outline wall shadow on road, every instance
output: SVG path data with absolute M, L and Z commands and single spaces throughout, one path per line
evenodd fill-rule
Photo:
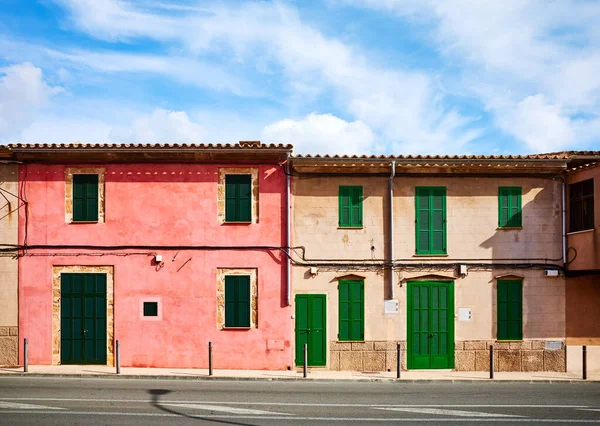
M 151 404 L 155 407 L 164 412 L 175 415 L 185 417 L 190 419 L 199 420 L 210 422 L 233 425 L 250 426 L 249 424 L 223 420 L 219 420 L 212 418 L 208 418 L 200 416 L 194 416 L 168 408 L 164 406 L 160 403 L 160 397 L 168 394 L 172 392 L 170 390 L 162 389 L 151 389 L 147 391 L 151 396 Z

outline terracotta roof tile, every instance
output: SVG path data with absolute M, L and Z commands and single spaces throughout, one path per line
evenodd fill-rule
M 246 149 L 258 149 L 262 150 L 275 149 L 293 150 L 293 146 L 289 144 L 263 144 L 258 141 L 241 141 L 236 144 L 224 144 L 220 143 L 214 144 L 205 144 L 171 143 L 167 144 L 159 143 L 126 143 L 122 144 L 110 143 L 83 143 L 79 142 L 71 143 L 53 143 L 49 144 L 45 143 L 15 143 L 7 145 L 8 149 L 13 150 L 24 150 L 52 149 L 67 150 L 90 149 L 95 150 L 114 149 L 118 150 L 139 149 L 180 149 L 184 150 L 188 149 L 192 150 L 201 149 L 229 149 L 233 150 Z

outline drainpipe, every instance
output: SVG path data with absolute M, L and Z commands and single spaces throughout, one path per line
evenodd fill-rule
M 566 268 L 566 261 L 567 263 L 566 254 L 566 185 L 564 177 L 562 180 L 562 249 L 563 263 Z
M 291 243 L 291 225 L 290 220 L 291 212 L 291 187 L 290 164 L 289 162 L 290 158 L 288 152 L 287 156 L 286 167 L 286 249 L 288 256 L 286 256 L 286 294 L 287 306 L 291 306 L 291 255 L 290 251 Z
M 389 245 L 390 267 L 389 279 L 390 291 L 390 299 L 394 299 L 394 242 L 394 226 L 393 203 L 393 180 L 395 176 L 395 160 L 392 160 L 391 165 L 391 174 L 389 180 Z

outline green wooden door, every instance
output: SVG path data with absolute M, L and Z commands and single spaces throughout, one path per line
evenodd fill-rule
M 107 312 L 106 289 L 106 274 L 72 273 L 74 274 L 61 274 L 61 364 L 106 364 L 107 348 Z
M 430 282 L 409 282 L 407 299 L 408 329 L 408 369 L 443 369 L 454 368 L 454 305 L 453 282 Z
M 308 344 L 308 365 L 313 366 L 326 366 L 326 302 L 325 295 L 311 295 L 296 295 L 295 303 L 296 305 L 296 328 L 295 332 L 296 338 L 296 365 L 303 365 L 303 352 L 304 344 Z

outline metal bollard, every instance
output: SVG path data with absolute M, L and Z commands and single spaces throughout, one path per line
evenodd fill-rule
M 209 372 L 209 376 L 212 376 L 213 374 L 213 365 L 212 346 L 212 342 L 209 342 L 208 347 L 208 354 Z
M 490 379 L 494 379 L 494 352 L 493 345 L 490 345 L 490 373 L 489 377 Z
M 588 346 L 584 345 L 582 347 L 582 376 L 583 380 L 587 380 L 587 347 Z
M 303 360 L 303 377 L 305 378 L 307 377 L 308 357 L 308 346 L 305 342 L 303 350 L 304 359 Z
M 116 352 L 115 356 L 116 360 L 116 374 L 120 374 L 120 341 L 118 340 L 116 340 Z
M 397 345 L 397 377 L 395 378 L 400 379 L 401 377 L 401 345 L 399 342 Z
M 24 371 L 25 373 L 28 372 L 28 338 L 24 338 Z

